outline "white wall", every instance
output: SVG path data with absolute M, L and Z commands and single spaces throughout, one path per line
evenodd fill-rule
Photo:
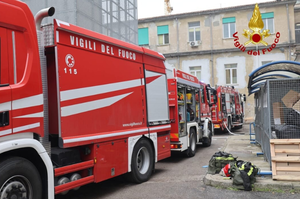
M 252 71 L 256 69 L 261 66 L 262 66 L 262 62 L 265 61 L 272 61 L 272 62 L 276 61 L 280 61 L 287 60 L 284 53 L 275 53 L 273 54 L 269 53 L 267 54 L 258 56 L 254 56 L 252 57 L 253 61 L 253 67 Z
M 236 56 L 234 57 L 221 57 L 216 59 L 216 69 L 217 85 L 226 85 L 226 81 L 225 64 L 237 64 L 237 84 L 235 84 L 233 85 L 237 88 L 243 88 L 247 87 L 248 82 L 246 81 L 248 80 L 246 70 L 246 58 L 243 56 Z
M 210 79 L 211 75 L 210 68 L 209 59 L 194 59 L 192 60 L 186 60 L 182 61 L 182 70 L 185 72 L 190 73 L 190 71 L 189 67 L 200 66 L 201 66 L 201 77 L 200 81 L 202 81 L 206 83 L 210 83 Z

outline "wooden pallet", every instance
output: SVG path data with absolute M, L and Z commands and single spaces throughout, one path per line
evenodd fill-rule
M 270 142 L 271 155 L 272 163 L 272 176 L 274 180 L 300 181 L 300 139 L 271 139 Z

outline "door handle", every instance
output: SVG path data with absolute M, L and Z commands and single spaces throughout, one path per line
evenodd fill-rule
M 0 127 L 7 126 L 9 125 L 9 111 L 3 111 L 5 112 L 0 112 Z

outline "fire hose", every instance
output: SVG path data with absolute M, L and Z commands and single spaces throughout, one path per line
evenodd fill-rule
M 233 133 L 228 129 L 228 128 L 225 122 L 223 120 L 223 124 L 227 130 L 229 134 L 233 135 L 237 135 Z

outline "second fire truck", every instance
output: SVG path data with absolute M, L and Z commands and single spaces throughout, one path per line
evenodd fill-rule
M 213 92 L 213 98 L 215 99 L 211 109 L 212 115 L 212 120 L 214 124 L 214 129 L 219 129 L 223 131 L 227 131 L 231 132 L 232 128 L 241 128 L 243 124 L 244 120 L 244 109 L 243 105 L 245 100 L 245 96 L 239 93 L 234 87 L 228 86 L 216 86 L 216 88 Z
M 208 103 L 209 94 L 203 89 L 205 89 L 204 85 L 200 83 L 198 79 L 194 76 L 179 70 L 173 69 L 173 71 L 168 73 L 168 80 L 169 102 L 170 109 L 171 131 L 170 135 L 171 139 L 171 150 L 174 151 L 186 152 L 187 156 L 191 157 L 195 155 L 196 149 L 196 144 L 201 142 L 205 146 L 210 146 L 214 132 L 213 124 L 210 117 L 210 113 Z

